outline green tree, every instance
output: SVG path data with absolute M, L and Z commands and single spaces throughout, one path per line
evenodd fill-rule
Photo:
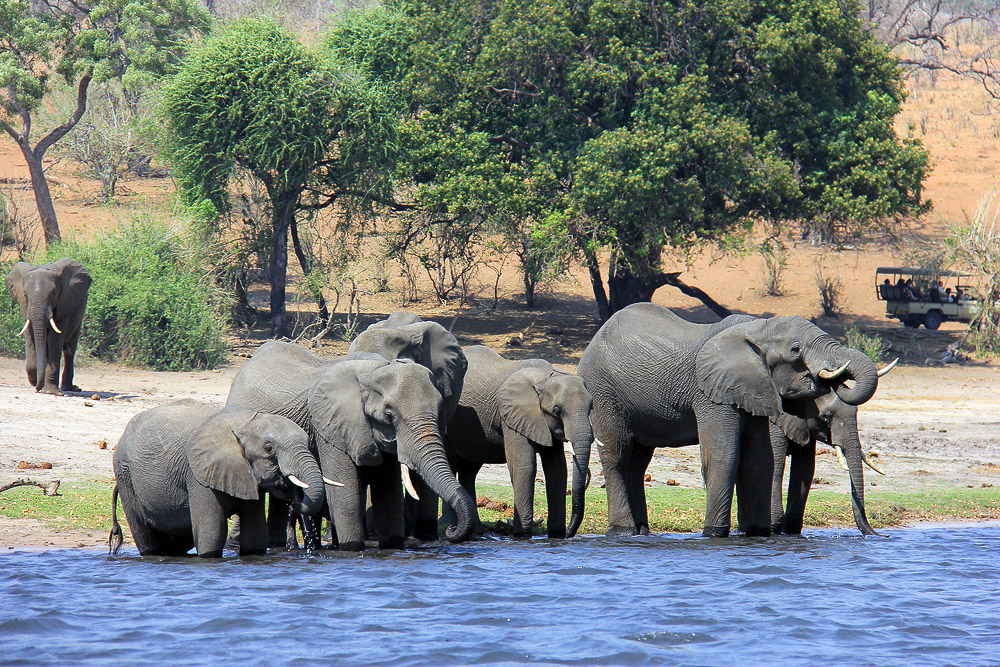
M 670 283 L 689 293 L 701 294 L 663 271 L 664 248 L 686 248 L 704 240 L 722 242 L 759 221 L 797 221 L 839 236 L 859 237 L 928 209 L 921 187 L 929 169 L 927 153 L 916 140 L 898 137 L 891 126 L 905 95 L 896 61 L 860 21 L 856 4 L 837 0 L 726 0 L 711 3 L 608 0 L 569 2 L 558 0 L 394 0 L 388 15 L 402 17 L 388 34 L 406 36 L 406 44 L 393 46 L 393 67 L 380 67 L 397 80 L 400 93 L 409 104 L 409 149 L 422 158 L 412 164 L 417 192 L 450 212 L 474 204 L 484 215 L 511 210 L 542 220 L 559 213 L 571 220 L 566 228 L 587 262 L 602 319 L 633 301 L 649 300 L 656 288 Z M 602 250 L 611 257 L 606 288 L 597 257 Z M 369 63 L 385 62 L 362 52 L 355 56 Z M 465 150 L 455 150 L 455 141 L 464 139 Z
M 383 88 L 368 81 L 363 74 L 308 52 L 294 37 L 268 19 L 257 17 L 238 21 L 212 37 L 192 53 L 164 90 L 164 108 L 170 134 L 175 138 L 169 150 L 184 194 L 192 203 L 209 200 L 220 213 L 231 209 L 230 183 L 238 172 L 249 173 L 265 187 L 270 216 L 268 272 L 273 333 L 279 337 L 289 334 L 285 308 L 288 232 L 297 238 L 296 214 L 337 204 L 349 211 L 362 211 L 365 203 L 379 198 L 388 185 L 386 165 L 394 153 L 395 120 Z
M 196 0 L 47 0 L 38 6 L 45 11 L 34 11 L 25 0 L 0 0 L 0 85 L 6 92 L 0 104 L 0 126 L 18 145 L 27 164 L 46 243 L 60 240 L 60 232 L 43 166 L 45 152 L 74 128 L 85 113 L 89 87 L 92 81 L 120 79 L 133 100 L 137 99 L 140 84 L 169 71 L 183 53 L 186 37 L 207 29 L 209 16 Z M 76 89 L 76 104 L 71 116 L 32 145 L 32 121 L 59 77 Z

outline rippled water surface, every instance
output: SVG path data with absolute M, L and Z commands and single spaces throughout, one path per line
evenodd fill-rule
M 565 542 L 488 540 L 387 554 L 346 557 L 336 553 L 288 553 L 244 560 L 142 559 L 133 552 L 115 558 L 87 550 L 14 551 L 0 555 L 0 663 L 7 665 L 266 664 L 409 665 L 540 664 L 773 665 L 983 665 L 1000 663 L 1000 526 L 893 530 L 887 538 L 862 539 L 853 531 L 809 531 L 807 538 L 709 540 L 691 536 L 667 535 L 625 539 L 586 536 Z

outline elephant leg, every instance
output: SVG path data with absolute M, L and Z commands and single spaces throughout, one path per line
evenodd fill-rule
M 805 506 L 815 471 L 815 440 L 808 446 L 795 448 L 792 455 L 789 476 L 787 505 L 781 524 L 781 531 L 790 535 L 800 535 L 803 527 Z
M 294 520 L 290 521 L 291 508 L 288 502 L 279 499 L 269 492 L 268 507 L 268 513 L 266 522 L 268 533 L 268 546 L 272 548 L 294 548 L 297 543 Z
M 726 537 L 730 534 L 733 493 L 740 459 L 740 436 L 745 418 L 736 409 L 720 405 L 708 406 L 705 415 L 698 414 L 698 430 L 702 462 L 702 472 L 706 488 L 706 511 L 703 535 L 711 537 Z
M 784 513 L 782 498 L 782 491 L 786 456 L 788 452 L 789 440 L 779 427 L 770 422 L 769 430 L 774 460 L 774 467 L 772 477 L 771 502 L 770 518 L 772 534 L 780 534 L 782 530 L 782 521 Z
M 561 539 L 566 537 L 566 493 L 567 475 L 566 460 L 562 443 L 558 443 L 553 446 L 540 448 L 538 452 L 541 460 L 545 482 L 548 514 L 547 521 L 547 537 Z
M 603 471 L 608 504 L 608 535 L 636 535 L 638 531 L 633 515 L 627 475 L 629 463 L 633 455 L 634 441 L 631 432 L 624 430 L 601 430 L 595 423 L 595 437 L 600 443 L 598 449 Z
M 534 485 L 537 468 L 535 449 L 525 437 L 504 425 L 503 430 L 505 453 L 514 496 L 514 513 L 513 528 L 514 536 L 528 538 L 532 535 L 533 523 Z
M 345 486 L 337 488 L 327 485 L 327 500 L 338 541 L 338 548 L 343 551 L 362 551 L 364 547 L 364 517 L 366 501 L 366 488 L 361 479 L 360 473 L 348 454 L 334 447 L 324 447 L 319 450 L 321 469 L 324 475 L 341 482 Z
M 131 480 L 127 478 L 120 481 L 118 485 L 122 506 L 134 541 L 141 556 L 161 554 L 158 534 L 156 533 L 138 511 L 139 503 L 131 484 Z
M 195 545 L 198 556 L 204 558 L 218 558 L 222 556 L 228 533 L 227 515 L 223 508 L 219 498 L 220 493 L 196 483 L 188 486 L 191 520 Z M 247 528 L 241 523 L 240 541 L 241 545 L 244 539 L 243 535 Z
M 59 394 L 61 390 L 59 388 L 59 368 L 61 359 L 63 352 L 63 337 L 50 331 L 46 338 L 47 355 L 46 360 L 46 366 L 44 370 L 44 379 L 45 383 L 41 393 L 48 393 Z
M 71 341 L 67 341 L 63 347 L 63 358 L 64 364 L 60 389 L 65 392 L 68 391 L 80 391 L 80 387 L 76 386 L 73 381 L 75 372 L 75 355 L 78 342 L 78 335 Z
M 741 451 L 736 484 L 739 528 L 748 536 L 769 536 L 771 532 L 770 512 L 771 508 L 772 485 L 775 465 L 768 420 L 763 417 L 747 417 L 741 438 Z
M 414 536 L 421 541 L 432 541 L 438 539 L 438 496 L 424 480 L 417 474 L 411 472 L 411 480 L 415 489 L 420 497 L 415 502 Z
M 242 527 L 239 546 L 239 553 L 240 557 L 252 555 L 261 555 L 266 554 L 269 540 L 269 529 L 264 498 L 257 501 L 251 501 L 241 504 L 239 515 L 241 519 Z
M 637 533 L 641 535 L 649 535 L 649 529 L 648 512 L 645 491 L 644 478 L 654 452 L 654 448 L 646 447 L 638 443 L 634 443 L 626 477 L 631 510 Z
M 374 467 L 366 473 L 365 477 L 369 480 L 375 531 L 380 549 L 402 549 L 404 541 L 403 510 L 403 490 L 398 459 L 391 456 L 385 456 L 386 461 L 382 465 Z

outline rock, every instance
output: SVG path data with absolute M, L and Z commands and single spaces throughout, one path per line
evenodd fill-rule
M 89 401 L 85 401 L 84 404 L 85 407 L 93 407 L 94 404 L 93 403 Z
M 679 486 L 680 484 L 675 479 L 671 478 L 666 481 L 668 486 Z
M 647 474 L 644 475 L 643 481 L 646 482 L 651 482 L 653 481 L 651 475 L 647 473 Z
M 53 467 L 51 462 L 43 462 L 40 466 L 40 468 L 45 469 L 50 469 Z
M 107 448 L 107 444 L 106 440 L 103 440 L 98 443 L 98 448 L 102 450 L 108 449 Z
M 17 468 L 22 470 L 29 469 L 38 469 L 40 466 L 23 460 L 18 463 Z
M 100 400 L 100 396 L 97 394 L 93 394 L 91 397 L 92 400 L 98 401 Z

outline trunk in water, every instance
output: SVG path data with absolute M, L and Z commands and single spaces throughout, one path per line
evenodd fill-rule
M 576 534 L 582 522 L 585 509 L 585 494 L 590 482 L 589 460 L 593 439 L 593 434 L 588 415 L 581 420 L 575 420 L 573 430 L 567 430 L 566 434 L 572 444 L 573 454 L 572 461 L 573 467 L 571 499 L 571 513 L 565 536 L 570 539 Z
M 449 467 L 440 436 L 436 434 L 436 429 L 415 429 L 409 428 L 397 430 L 397 442 L 401 462 L 417 472 L 428 486 L 455 510 L 457 517 L 457 526 L 449 526 L 446 530 L 446 538 L 452 542 L 460 542 L 469 539 L 476 528 L 478 517 L 475 502 L 461 486 Z M 418 436 L 414 434 L 414 430 L 426 431 L 433 430 L 434 434 Z
M 864 535 L 879 535 L 871 526 L 867 518 L 864 503 L 864 480 L 861 444 L 857 434 L 857 421 L 835 418 L 831 425 L 831 439 L 834 445 L 838 445 L 843 449 L 848 465 L 851 483 L 852 511 L 858 529 Z

